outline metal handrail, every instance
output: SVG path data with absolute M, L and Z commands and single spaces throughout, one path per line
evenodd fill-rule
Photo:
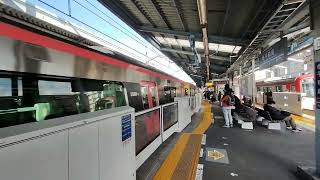
M 161 106 L 157 106 L 155 107 L 141 111 L 135 113 L 135 116 L 138 116 L 149 112 L 153 111 L 157 109 L 161 109 Z
M 178 102 L 174 101 L 176 102 L 173 102 L 161 105 L 163 107 L 170 106 L 171 105 L 178 104 Z

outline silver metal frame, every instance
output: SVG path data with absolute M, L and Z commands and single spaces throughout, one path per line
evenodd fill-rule
M 135 112 L 135 116 L 138 116 L 149 112 L 153 111 L 157 109 L 161 109 L 161 106 L 157 106 L 146 110 L 140 111 L 136 113 Z

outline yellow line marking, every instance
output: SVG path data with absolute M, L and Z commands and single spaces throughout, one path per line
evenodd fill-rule
M 203 109 L 203 114 L 201 122 L 198 125 L 193 131 L 192 133 L 182 133 L 182 134 L 177 141 L 173 148 L 170 152 L 165 160 L 153 178 L 153 180 L 168 180 L 172 179 L 172 177 L 179 161 L 180 161 L 182 154 L 185 150 L 187 144 L 191 135 L 194 134 L 202 134 L 208 129 L 211 124 L 211 104 L 207 102 L 202 103 Z M 200 145 L 196 148 L 192 161 L 192 165 L 191 163 L 192 168 L 191 172 L 184 172 L 189 174 L 187 177 L 190 177 L 190 180 L 194 180 L 196 175 L 197 165 L 198 165 L 199 157 L 201 146 L 201 138 L 199 138 L 199 142 L 196 143 Z
M 291 116 L 293 119 L 294 120 L 309 126 L 313 126 L 314 128 L 315 124 L 315 120 L 313 120 L 299 116 L 295 115 L 291 115 Z
M 171 151 L 168 155 L 165 161 L 164 161 L 154 177 L 153 176 L 153 180 L 167 180 L 171 179 L 171 178 L 178 163 L 185 147 L 189 139 L 190 135 L 191 134 L 183 133 L 179 138 L 177 142 Z
M 203 111 L 203 115 L 202 120 L 198 126 L 194 129 L 192 133 L 197 134 L 204 134 L 207 129 L 208 129 L 211 124 L 211 106 L 208 102 L 204 102 L 203 105 L 204 110 Z

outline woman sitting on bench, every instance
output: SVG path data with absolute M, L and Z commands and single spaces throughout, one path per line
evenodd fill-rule
M 271 101 L 267 101 L 269 102 L 263 106 L 265 107 L 263 107 L 265 111 L 269 112 L 270 115 L 273 120 L 278 120 L 285 121 L 287 129 L 292 129 L 292 131 L 297 132 L 301 131 L 301 129 L 297 128 L 297 126 L 295 122 L 290 115 L 292 115 L 288 112 L 279 110 L 275 107 L 272 105 L 276 103 L 272 100 Z

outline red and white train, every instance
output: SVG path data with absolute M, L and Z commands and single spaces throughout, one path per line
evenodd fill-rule
M 314 74 L 305 74 L 292 78 L 280 80 L 265 82 L 256 82 L 257 91 L 257 95 L 256 100 L 257 104 L 266 104 L 266 98 L 264 95 L 265 92 L 271 91 L 274 100 L 279 108 L 285 110 L 292 112 L 292 113 L 300 115 L 309 111 L 312 115 L 315 109 L 314 90 Z

